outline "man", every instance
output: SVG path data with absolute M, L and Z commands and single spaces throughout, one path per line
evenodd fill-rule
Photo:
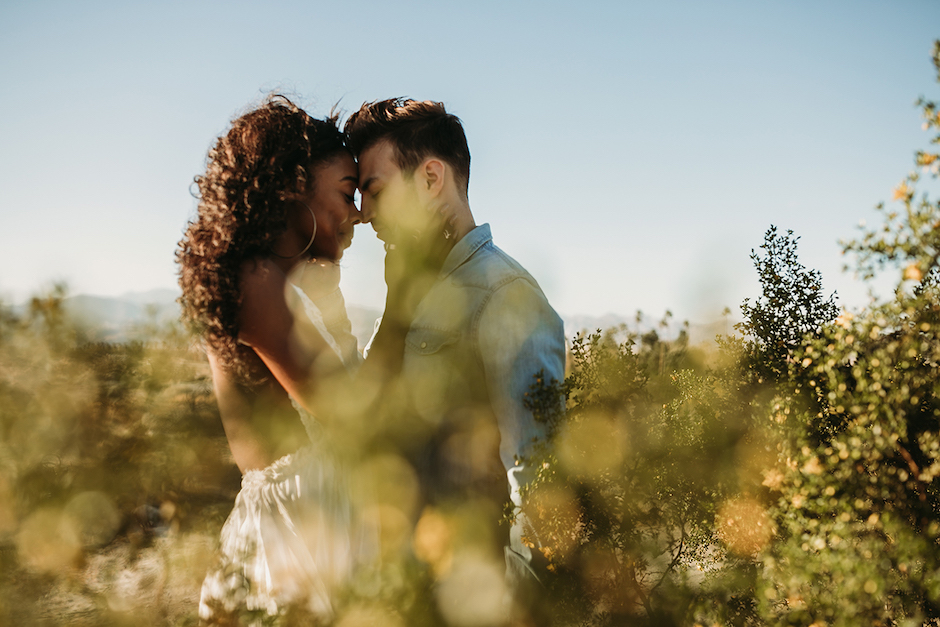
M 439 103 L 394 99 L 364 105 L 345 122 L 347 143 L 359 161 L 362 221 L 369 222 L 388 249 L 386 277 L 390 284 L 389 305 L 373 344 L 383 335 L 403 337 L 403 356 L 389 367 L 400 368 L 400 390 L 407 410 L 398 423 L 400 447 L 419 475 L 426 517 L 439 516 L 459 527 L 475 523 L 487 530 L 476 539 L 456 539 L 449 572 L 459 571 L 460 558 L 487 544 L 497 546 L 505 559 L 507 584 L 517 597 L 538 578 L 532 567 L 532 535 L 521 516 L 510 530 L 497 524 L 509 498 L 518 514 L 521 503 L 519 488 L 528 481 L 529 471 L 521 460 L 545 431 L 525 406 L 525 397 L 539 376 L 560 381 L 564 378 L 565 349 L 563 325 L 534 279 L 514 260 L 493 244 L 489 224 L 476 225 L 468 200 L 470 155 L 461 123 Z M 416 553 L 433 563 L 440 552 L 422 551 L 422 524 L 419 520 L 414 543 Z M 395 264 L 401 264 L 409 275 L 397 284 Z M 431 269 L 431 277 L 422 283 L 420 269 Z

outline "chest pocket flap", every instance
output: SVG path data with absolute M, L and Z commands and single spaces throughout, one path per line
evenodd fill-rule
M 439 329 L 425 328 L 412 328 L 406 337 L 406 350 L 412 353 L 422 355 L 429 355 L 437 353 L 443 348 L 449 345 L 456 343 L 459 338 L 459 333 Z

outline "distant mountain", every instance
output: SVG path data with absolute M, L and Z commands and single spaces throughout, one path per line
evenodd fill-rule
M 714 344 L 716 337 L 719 335 L 729 336 L 735 333 L 733 326 L 736 321 L 728 319 L 723 319 L 708 323 L 694 324 L 690 324 L 689 331 L 689 339 L 690 345 L 710 344 Z
M 563 320 L 566 337 L 572 337 L 579 332 L 594 333 L 599 329 L 605 331 L 611 328 L 628 323 L 627 317 L 611 313 L 600 316 L 580 315 L 566 316 L 562 316 Z
M 165 288 L 151 290 L 144 292 L 129 292 L 117 297 L 121 300 L 131 302 L 142 305 L 175 303 L 176 299 L 180 296 L 180 292 L 176 289 Z
M 172 290 L 155 290 L 147 292 L 130 293 L 117 297 L 106 297 L 82 294 L 68 297 L 63 301 L 63 306 L 73 320 L 82 327 L 93 341 L 120 342 L 145 338 L 148 326 L 164 326 L 179 319 L 179 305 L 175 302 L 179 292 Z
M 128 293 L 117 297 L 107 297 L 91 295 L 77 295 L 66 298 L 64 304 L 66 311 L 86 330 L 91 340 L 118 342 L 146 338 L 148 327 L 168 325 L 179 319 L 178 291 L 171 289 L 158 289 L 145 292 Z M 569 339 L 580 332 L 592 333 L 599 329 L 603 331 L 625 324 L 632 330 L 637 329 L 636 320 L 630 317 L 609 313 L 601 316 L 581 315 L 563 316 L 565 335 Z M 381 314 L 379 309 L 354 305 L 346 305 L 353 333 L 357 338 L 360 348 L 364 347 L 372 335 L 375 323 Z M 690 344 L 711 344 L 717 334 L 730 334 L 733 330 L 730 321 L 721 320 L 710 323 L 689 325 Z M 674 338 L 681 327 L 681 322 L 674 322 L 671 326 L 671 332 L 666 334 L 666 338 Z M 640 323 L 640 332 L 646 332 L 656 326 Z
M 92 341 L 120 342 L 147 338 L 148 327 L 168 325 L 180 319 L 180 309 L 177 300 L 180 291 L 169 289 L 158 289 L 145 292 L 128 293 L 115 297 L 108 297 L 82 294 L 68 297 L 63 302 L 65 310 L 85 331 Z M 375 321 L 381 314 L 380 310 L 350 304 L 347 309 L 353 332 L 362 348 L 372 335 Z
M 577 315 L 571 316 L 563 316 L 563 320 L 566 337 L 570 339 L 579 332 L 593 333 L 599 330 L 604 331 L 618 327 L 623 323 L 631 331 L 645 333 L 654 329 L 665 339 L 675 339 L 682 327 L 682 321 L 673 321 L 668 330 L 664 333 L 653 324 L 646 322 L 641 322 L 638 327 L 635 318 L 609 313 L 602 316 Z M 727 320 L 718 320 L 707 323 L 690 323 L 688 327 L 689 341 L 690 345 L 713 344 L 717 335 L 730 335 L 733 331 L 733 321 Z

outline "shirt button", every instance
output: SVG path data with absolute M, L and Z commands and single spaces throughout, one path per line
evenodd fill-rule
M 421 342 L 419 347 L 423 349 L 427 347 L 427 342 Z

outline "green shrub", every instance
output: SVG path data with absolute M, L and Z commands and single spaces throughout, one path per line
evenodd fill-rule
M 856 255 L 859 275 L 864 281 L 887 269 L 901 274 L 894 297 L 856 312 L 839 313 L 834 297 L 822 294 L 822 276 L 798 263 L 796 238 L 770 227 L 760 253 L 751 253 L 762 287 L 762 297 L 742 304 L 741 337 L 719 338 L 720 354 L 710 368 L 686 360 L 686 345 L 632 335 L 618 342 L 612 332 L 575 339 L 573 372 L 563 384 L 540 385 L 529 402 L 553 433 L 543 450 L 531 460 L 541 471 L 528 490 L 527 512 L 537 528 L 531 541 L 546 561 L 547 599 L 559 624 L 622 625 L 722 624 L 745 625 L 915 625 L 940 623 L 940 488 L 940 405 L 938 393 L 940 302 L 940 204 L 915 191 L 921 175 L 915 171 L 894 192 L 903 210 L 886 211 L 885 223 L 844 247 Z M 914 162 L 936 180 L 940 161 L 936 153 L 919 151 Z M 921 99 L 926 130 L 940 131 L 940 114 L 935 103 Z M 940 81 L 940 42 L 935 43 L 934 60 Z M 554 411 L 562 394 L 567 412 Z

